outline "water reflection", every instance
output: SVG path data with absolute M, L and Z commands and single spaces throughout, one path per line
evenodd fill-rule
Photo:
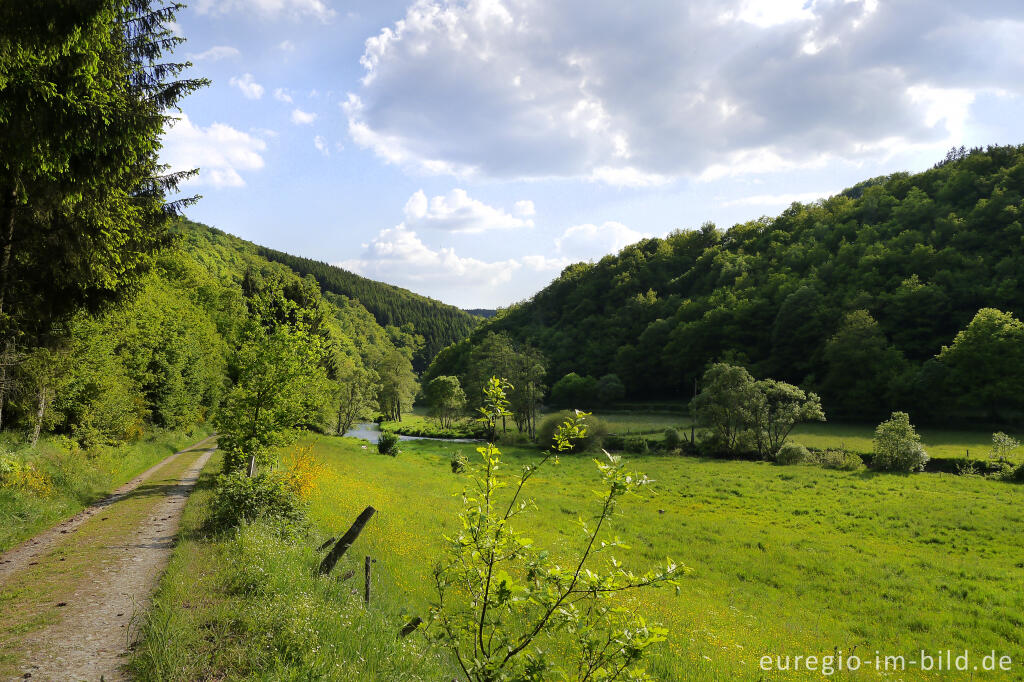
M 347 437 L 352 437 L 366 440 L 375 445 L 379 440 L 381 431 L 379 424 L 373 423 L 361 423 L 348 430 L 344 435 Z M 476 441 L 472 439 L 458 438 L 447 438 L 425 437 L 408 436 L 399 434 L 399 439 L 403 441 L 416 440 L 424 440 L 471 443 Z

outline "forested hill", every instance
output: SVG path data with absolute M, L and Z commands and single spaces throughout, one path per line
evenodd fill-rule
M 455 307 L 396 286 L 368 279 L 330 264 L 285 253 L 257 245 L 257 253 L 266 259 L 284 264 L 300 275 L 313 275 L 323 291 L 356 299 L 373 314 L 379 325 L 403 327 L 411 324 L 415 333 L 422 336 L 424 343 L 413 359 L 414 367 L 421 372 L 442 348 L 466 337 L 481 322 L 479 317 Z
M 466 337 L 480 323 L 481 318 L 457 308 L 393 285 L 374 281 L 325 263 L 288 254 L 261 246 L 199 223 L 182 220 L 179 229 L 219 235 L 232 242 L 234 248 L 246 251 L 262 259 L 282 264 L 300 276 L 312 276 L 328 298 L 341 297 L 355 299 L 371 313 L 380 326 L 399 328 L 391 330 L 392 334 L 413 337 L 410 343 L 415 345 L 412 361 L 415 371 L 423 371 L 439 350 Z
M 595 263 L 569 265 L 555 281 L 527 301 L 500 312 L 473 334 L 472 340 L 443 351 L 427 374 L 460 374 L 470 347 L 490 332 L 505 332 L 515 340 L 536 346 L 547 356 L 548 384 L 570 372 L 594 376 L 617 373 L 631 397 L 690 397 L 695 380 L 712 361 L 727 360 L 747 366 L 754 374 L 784 379 L 819 391 L 834 414 L 877 414 L 897 405 L 923 412 L 954 407 L 958 399 L 970 395 L 977 408 L 982 387 L 948 386 L 950 368 L 935 357 L 984 308 L 995 308 L 1020 318 L 1024 310 L 1024 145 L 953 151 L 933 168 L 918 174 L 899 173 L 866 181 L 833 197 L 810 204 L 795 203 L 777 217 L 757 219 L 722 231 L 711 224 L 634 244 Z M 1013 319 L 988 315 L 993 327 L 1020 336 L 1022 327 Z M 1005 371 L 994 371 L 992 383 L 1022 374 L 1007 357 Z

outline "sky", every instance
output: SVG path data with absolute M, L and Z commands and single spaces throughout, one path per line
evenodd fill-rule
M 188 97 L 164 138 L 163 160 L 175 169 L 200 168 L 185 191 L 204 195 L 188 217 L 260 244 L 326 262 L 466 308 L 495 308 L 531 297 L 570 263 L 598 259 L 640 239 L 713 222 L 723 228 L 831 195 L 868 177 L 930 168 L 950 147 L 1024 143 L 1024 4 L 1016 0 L 797 0 L 606 1 L 602 0 L 192 0 L 171 28 L 188 40 L 174 54 L 195 64 L 187 75 L 209 77 L 213 85 Z

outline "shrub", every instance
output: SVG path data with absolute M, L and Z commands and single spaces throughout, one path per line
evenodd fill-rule
M 681 438 L 677 430 L 673 428 L 667 428 L 664 433 L 664 438 L 663 442 L 666 449 L 674 450 L 680 446 Z
M 863 459 L 856 453 L 841 449 L 827 449 L 820 453 L 817 458 L 821 468 L 850 471 L 858 470 L 864 466 Z
M 578 453 L 596 448 L 602 443 L 607 432 L 607 428 L 603 421 L 593 416 L 587 416 L 584 423 L 585 433 L 581 438 L 574 440 L 568 452 Z M 537 428 L 537 437 L 538 445 L 544 449 L 550 448 L 554 440 L 554 435 L 559 426 L 567 421 L 575 418 L 576 412 L 566 410 L 544 416 Z
M 907 412 L 894 412 L 890 418 L 876 427 L 874 441 L 874 455 L 872 459 L 872 467 L 880 470 L 908 472 L 922 471 L 929 458 L 920 442 L 920 437 L 911 424 Z
M 469 463 L 468 458 L 460 451 L 451 452 L 450 463 L 452 473 L 458 474 L 465 471 Z
M 31 463 L 23 462 L 10 453 L 0 453 L 0 488 L 18 489 L 29 492 L 40 497 L 47 497 L 53 493 L 53 485 L 50 478 Z
M 271 471 L 249 478 L 241 470 L 218 476 L 211 508 L 210 524 L 216 528 L 228 528 L 262 519 L 281 522 L 287 526 L 300 526 L 305 521 L 305 509 L 289 483 L 287 476 L 281 472 Z
M 326 466 L 322 463 L 312 454 L 313 446 L 309 445 L 304 447 L 298 446 L 294 447 L 282 460 L 284 467 L 282 473 L 286 486 L 301 499 L 306 499 L 310 497 L 317 486 L 318 480 L 326 474 Z
M 785 465 L 805 464 L 813 461 L 811 454 L 806 447 L 800 444 L 787 442 L 783 444 L 776 454 L 775 460 L 778 464 Z
M 992 437 L 992 447 L 989 454 L 991 465 L 994 470 L 994 475 L 999 478 L 1011 478 L 1014 474 L 1015 466 L 1011 457 L 1012 453 L 1020 446 L 1020 442 L 1013 438 L 1002 432 L 995 432 Z
M 649 444 L 646 438 L 639 436 L 633 436 L 624 438 L 623 449 L 624 451 L 635 454 L 648 454 L 650 450 Z
M 399 435 L 388 431 L 383 431 L 380 436 L 377 445 L 378 453 L 394 457 L 399 454 L 399 450 L 398 446 L 399 440 Z

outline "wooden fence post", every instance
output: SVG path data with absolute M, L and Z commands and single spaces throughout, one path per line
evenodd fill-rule
M 376 511 L 372 506 L 367 506 L 344 535 L 340 538 L 319 566 L 319 573 L 323 575 L 329 574 L 339 560 L 344 554 L 359 535 L 366 524 Z
M 371 566 L 372 560 L 370 556 L 366 556 L 364 566 L 364 601 L 368 606 L 370 602 L 371 590 Z

